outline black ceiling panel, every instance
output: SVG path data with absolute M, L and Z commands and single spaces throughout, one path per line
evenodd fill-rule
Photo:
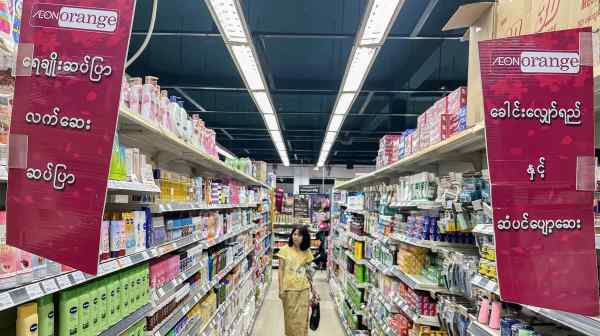
M 291 163 L 316 163 L 320 149 L 354 41 L 368 1 L 328 0 L 283 1 L 279 0 L 240 0 L 265 74 L 286 142 Z M 374 164 L 379 138 L 388 133 L 415 127 L 418 116 L 446 91 L 467 82 L 467 44 L 458 39 L 464 31 L 441 32 L 441 28 L 459 5 L 475 0 L 405 0 L 398 17 L 366 80 L 363 90 L 352 106 L 330 155 L 329 164 Z M 140 58 L 126 71 L 133 76 L 155 75 L 160 78 L 158 84 L 168 89 L 170 94 L 185 98 L 185 108 L 203 118 L 207 126 L 215 129 L 219 143 L 237 155 L 272 162 L 280 161 L 261 117 L 242 80 L 203 0 L 160 0 L 154 36 Z M 134 53 L 142 42 L 150 20 L 151 1 L 137 1 L 130 55 Z

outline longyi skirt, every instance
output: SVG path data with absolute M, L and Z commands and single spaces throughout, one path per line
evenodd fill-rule
M 296 291 L 285 291 L 283 297 L 284 318 L 285 326 L 285 336 L 308 336 L 309 305 L 310 298 L 309 289 L 304 290 Z

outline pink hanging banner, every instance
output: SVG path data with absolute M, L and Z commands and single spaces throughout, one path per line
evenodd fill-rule
M 598 276 L 595 245 L 593 202 L 595 164 L 592 50 L 591 28 L 583 28 L 479 42 L 480 59 L 484 101 L 486 141 L 490 176 L 499 283 L 502 300 L 510 302 L 594 316 L 599 314 Z
M 135 0 L 32 0 L 23 2 L 21 35 L 16 69 L 17 75 L 11 124 L 8 195 L 7 200 L 7 242 L 11 245 L 91 274 L 97 274 L 100 228 L 104 210 L 110 161 L 119 108 L 121 87 L 135 7 Z

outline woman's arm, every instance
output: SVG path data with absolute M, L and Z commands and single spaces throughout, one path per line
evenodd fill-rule
M 320 298 L 316 289 L 313 284 L 313 276 L 316 271 L 312 265 L 312 263 L 309 263 L 307 267 L 307 277 L 310 287 L 310 289 L 314 299 L 318 301 Z
M 283 299 L 283 295 L 284 291 L 283 286 L 284 270 L 285 264 L 285 260 L 281 258 L 279 258 L 278 274 L 279 294 L 279 298 L 282 299 Z

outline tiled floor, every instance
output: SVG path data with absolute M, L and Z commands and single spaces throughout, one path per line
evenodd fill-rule
M 277 271 L 274 270 L 273 280 L 272 285 L 257 319 L 253 333 L 254 336 L 284 336 L 283 310 L 280 299 L 278 297 L 278 290 Z M 315 284 L 321 298 L 320 308 L 321 316 L 319 328 L 315 332 L 309 331 L 309 336 L 343 336 L 344 333 L 335 310 L 335 303 L 329 294 L 329 288 L 326 271 L 318 271 L 315 280 Z

